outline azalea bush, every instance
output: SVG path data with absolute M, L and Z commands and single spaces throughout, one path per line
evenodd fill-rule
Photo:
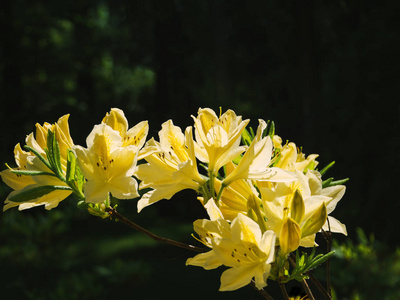
M 309 278 L 324 297 L 332 299 L 330 290 L 329 259 L 334 253 L 331 249 L 331 233 L 347 234 L 345 225 L 331 215 L 345 192 L 344 180 L 321 179 L 334 163 L 318 170 L 317 154 L 305 155 L 294 142 L 284 141 L 276 134 L 274 122 L 261 120 L 256 130 L 248 126 L 249 120 L 244 120 L 232 110 L 217 114 L 210 108 L 200 108 L 196 116 L 192 116 L 194 124 L 183 131 L 170 120 L 163 123 L 157 138 L 148 139 L 149 123 L 143 121 L 130 128 L 122 110 L 113 108 L 93 130 L 86 139 L 86 147 L 74 144 L 69 132 L 68 115 L 63 116 L 54 124 L 36 125 L 36 132 L 28 135 L 24 147 L 17 143 L 14 150 L 16 165 L 1 172 L 2 180 L 13 189 L 5 201 L 4 211 L 17 206 L 20 211 L 41 205 L 48 210 L 56 208 L 60 202 L 72 195 L 76 198 L 77 207 L 101 218 L 118 220 L 157 241 L 193 251 L 193 256 L 187 259 L 186 265 L 201 267 L 208 270 L 224 266 L 220 280 L 220 291 L 233 291 L 250 284 L 264 299 L 272 299 L 267 285 L 275 281 L 279 286 L 285 299 L 289 298 L 284 284 L 294 280 L 300 282 L 308 299 L 316 299 L 308 284 Z M 117 210 L 116 199 L 137 199 L 138 213 L 162 200 L 170 200 L 176 193 L 187 189 L 194 190 L 198 196 L 186 201 L 199 201 L 208 215 L 207 219 L 198 219 L 193 222 L 193 244 L 188 244 L 156 235 L 121 214 Z M 323 263 L 327 264 L 326 285 L 322 285 L 310 271 Z M 328 251 L 317 251 L 316 234 L 320 234 L 325 238 Z

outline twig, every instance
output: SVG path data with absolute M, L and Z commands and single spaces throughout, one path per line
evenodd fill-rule
M 270 300 L 274 300 L 274 298 L 267 293 L 264 289 L 258 289 L 255 285 L 254 281 L 252 280 L 250 284 L 250 286 L 256 290 L 264 299 Z
M 279 282 L 279 285 L 283 296 L 285 300 L 289 300 L 290 299 L 287 293 L 285 286 L 282 282 Z
M 310 299 L 311 300 L 315 300 L 315 299 L 310 289 L 306 280 L 304 279 L 303 279 L 302 283 L 304 290 L 305 288 L 306 293 Z
M 207 252 L 208 250 L 209 249 L 202 248 L 195 246 L 183 243 L 166 238 L 161 237 L 156 235 L 149 231 L 141 227 L 135 223 L 131 221 L 115 210 L 117 209 L 108 206 L 107 211 L 111 216 L 113 216 L 125 224 L 136 230 L 143 233 L 153 239 L 157 241 L 169 244 L 178 247 L 193 251 L 202 253 L 203 252 Z
M 315 300 L 315 299 L 308 285 L 308 284 L 304 278 L 303 277 L 302 284 L 302 285 L 306 293 L 310 299 L 311 300 Z M 295 267 L 296 265 L 296 263 L 292 257 L 290 257 L 294 254 L 290 254 L 288 258 L 292 266 Z
M 330 294 L 328 294 L 327 290 L 325 288 L 318 280 L 310 271 L 307 271 L 306 273 L 309 277 L 310 279 L 320 291 L 322 295 L 324 295 L 326 299 L 333 300 L 333 299 Z
M 197 252 L 203 253 L 208 251 L 207 249 L 183 243 L 169 239 L 158 236 L 138 225 L 125 217 L 118 212 L 117 212 L 115 208 L 109 207 L 106 209 L 109 214 L 122 222 L 130 227 L 143 233 L 153 239 L 157 241 L 162 242 L 178 247 Z M 274 300 L 266 291 L 262 289 L 260 290 L 256 287 L 253 280 L 250 285 L 258 291 L 261 296 L 268 300 Z
M 328 254 L 331 250 L 332 246 L 332 238 L 330 226 L 329 218 L 327 218 L 328 228 L 329 231 L 327 232 L 323 231 L 323 229 L 322 229 L 325 239 L 327 243 L 327 252 Z M 330 296 L 331 294 L 330 273 L 330 258 L 328 258 L 326 262 L 326 271 L 327 291 Z

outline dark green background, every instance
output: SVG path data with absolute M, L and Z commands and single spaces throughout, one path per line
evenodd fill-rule
M 13 163 L 13 148 L 16 143 L 23 143 L 26 135 L 34 130 L 34 123 L 55 122 L 62 114 L 70 113 L 71 134 L 76 144 L 85 145 L 85 137 L 113 106 L 123 109 L 131 126 L 145 119 L 150 121 L 149 137 L 156 137 L 162 123 L 170 118 L 182 128 L 193 124 L 190 114 L 196 115 L 198 107 L 232 109 L 256 126 L 258 118 L 275 120 L 278 135 L 303 147 L 304 153 L 320 153 L 319 161 L 322 167 L 335 159 L 336 163 L 328 175 L 338 179 L 349 177 L 346 194 L 332 215 L 347 225 L 350 239 L 356 242 L 356 228 L 362 228 L 368 235 L 372 234 L 393 253 L 399 244 L 399 216 L 400 205 L 398 188 L 400 107 L 398 99 L 399 71 L 398 56 L 400 45 L 399 3 L 394 1 L 173 1 L 16 1 L 2 1 L 0 13 L 0 71 L 1 123 L 0 164 Z M 154 243 L 119 224 L 102 221 L 75 209 L 74 199 L 69 199 L 51 212 L 38 208 L 23 212 L 9 211 L 1 216 L 0 285 L 9 298 L 84 299 L 130 296 L 142 299 L 163 299 L 173 295 L 178 299 L 210 297 L 257 296 L 250 288 L 231 293 L 217 293 L 220 270 L 214 272 L 183 266 L 190 253 Z M 193 193 L 185 191 L 170 201 L 145 209 L 140 216 L 135 213 L 136 200 L 120 203 L 120 210 L 140 223 L 177 239 L 190 241 L 191 221 L 204 216 Z M 4 200 L 9 190 L 2 184 L 1 196 Z

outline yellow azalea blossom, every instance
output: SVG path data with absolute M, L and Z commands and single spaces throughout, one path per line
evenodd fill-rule
M 0 173 L 2 180 L 14 190 L 10 194 L 5 201 L 4 211 L 12 207 L 18 206 L 19 210 L 23 210 L 42 205 L 48 210 L 58 206 L 59 202 L 65 199 L 71 194 L 70 190 L 57 189 L 43 196 L 24 202 L 14 202 L 9 200 L 23 192 L 42 186 L 50 185 L 55 186 L 67 186 L 63 181 L 53 176 L 44 175 L 36 176 L 14 174 L 9 170 L 5 170 Z M 67 150 L 72 148 L 74 144 L 70 135 L 68 121 L 69 115 L 64 115 L 55 124 L 45 123 L 41 125 L 37 123 L 35 135 L 32 133 L 27 136 L 26 140 L 26 144 L 42 156 L 48 158 L 44 149 L 47 148 L 47 142 L 48 130 L 55 132 L 55 137 L 59 145 L 60 151 L 60 156 L 61 168 L 64 175 L 66 170 L 67 160 Z M 22 150 L 21 146 L 17 144 L 14 150 L 15 160 L 18 167 L 15 170 L 36 171 L 51 172 L 43 163 L 40 159 L 31 153 Z
M 214 111 L 208 108 L 199 108 L 197 117 L 192 116 L 195 124 L 196 150 L 196 155 L 199 160 L 205 163 L 208 163 L 208 170 L 214 174 L 216 174 L 221 167 L 238 156 L 246 150 L 246 146 L 240 146 L 241 134 L 250 120 L 242 120 L 241 116 L 237 116 L 232 110 L 228 110 L 218 118 Z
M 152 188 L 152 190 L 143 195 L 138 204 L 138 210 L 139 212 L 144 208 L 162 199 L 169 199 L 176 193 L 184 189 L 192 189 L 197 191 L 206 181 L 198 172 L 195 154 L 192 132 L 192 128 L 188 127 L 183 135 L 181 129 L 173 124 L 171 119 L 162 124 L 162 128 L 159 134 L 160 143 L 152 139 L 148 141 L 142 151 L 142 155 L 148 164 L 142 164 L 138 166 L 135 175 L 141 180 L 140 189 L 148 188 Z
M 249 208 L 249 201 L 256 199 L 256 203 L 261 203 L 261 199 L 258 196 L 259 194 L 257 190 L 253 185 L 250 180 L 239 179 L 232 182 L 229 186 L 225 187 L 218 202 L 218 206 L 224 218 L 231 221 L 240 213 L 247 215 Z M 234 163 L 230 161 L 225 167 L 225 171 L 229 174 L 234 170 Z M 214 180 L 214 185 L 217 192 L 219 192 L 222 186 L 222 181 L 216 178 Z M 204 201 L 203 197 L 197 197 L 204 206 Z
M 240 179 L 235 181 L 223 190 L 220 201 L 219 206 L 222 213 L 225 219 L 232 220 L 240 213 L 246 215 L 249 209 L 248 202 L 254 198 L 258 198 L 258 193 L 254 186 L 247 180 Z M 222 185 L 216 181 L 215 187 L 219 190 Z
M 148 133 L 148 121 L 143 121 L 128 130 L 128 122 L 125 116 L 123 111 L 117 108 L 112 108 L 110 112 L 106 114 L 106 115 L 101 122 L 109 126 L 114 130 L 118 131 L 122 139 L 122 146 L 125 147 L 131 145 L 138 147 L 139 149 L 143 147 L 146 138 Z
M 309 169 L 315 169 L 319 162 L 315 159 L 320 155 L 314 154 L 310 154 L 306 159 L 305 154 L 299 151 L 295 143 L 291 142 L 287 143 L 286 145 L 282 146 L 282 140 L 279 136 L 275 135 L 272 140 L 275 148 L 279 150 L 279 158 L 277 158 L 277 161 L 274 166 L 282 169 L 291 171 L 298 170 L 304 173 Z
M 322 183 L 321 174 L 317 171 L 310 171 L 305 174 L 308 179 L 309 184 L 310 188 L 310 193 L 313 195 L 320 195 L 325 197 L 329 197 L 331 200 L 326 203 L 327 214 L 329 215 L 335 209 L 337 204 L 341 199 L 345 193 L 346 187 L 343 185 L 337 185 L 329 187 L 322 188 Z M 322 229 L 326 231 L 330 231 L 335 233 L 339 233 L 347 235 L 347 230 L 345 225 L 335 218 L 331 216 L 328 216 L 327 220 Z M 310 203 L 309 206 L 317 206 L 317 203 Z
M 299 246 L 310 247 L 315 246 L 315 234 L 323 228 L 327 221 L 327 216 L 332 222 L 333 232 L 340 232 L 346 234 L 345 226 L 335 219 L 329 216 L 344 193 L 343 187 L 339 187 L 322 192 L 324 190 L 321 183 L 315 175 L 318 171 L 308 171 L 305 176 L 301 171 L 295 170 L 298 181 L 291 183 L 274 183 L 270 188 L 266 187 L 259 187 L 262 195 L 263 205 L 265 215 L 268 220 L 266 223 L 267 229 L 273 230 L 279 238 L 285 243 L 291 240 L 291 245 L 284 245 L 284 248 L 292 251 Z
M 267 285 L 267 279 L 270 273 L 271 264 L 274 260 L 275 234 L 271 231 L 265 231 L 263 234 L 258 224 L 251 219 L 240 213 L 230 224 L 224 219 L 219 218 L 212 220 L 197 220 L 195 223 L 195 229 L 206 246 L 213 248 L 209 252 L 203 253 L 187 260 L 186 265 L 200 266 L 206 269 L 214 269 L 221 265 L 230 267 L 222 273 L 220 291 L 229 291 L 238 289 L 250 283 L 254 277 L 256 288 L 261 289 Z M 209 200 L 206 205 L 215 202 L 211 200 Z M 214 210 L 217 209 L 214 203 Z
M 136 146 L 131 145 L 124 147 L 119 131 L 113 129 L 106 124 L 94 125 L 94 128 L 87 138 L 87 149 L 80 146 L 75 146 L 74 148 L 79 166 L 84 176 L 87 180 L 84 186 L 84 194 L 87 202 L 92 203 L 100 203 L 106 200 L 110 192 L 115 197 L 121 199 L 131 199 L 139 196 L 137 192 L 137 182 L 132 176 L 135 170 L 139 148 Z
M 227 186 L 232 182 L 239 179 L 247 179 L 264 180 L 276 182 L 287 182 L 294 181 L 296 178 L 291 174 L 289 172 L 277 167 L 269 167 L 272 155 L 273 148 L 272 139 L 268 136 L 262 138 L 263 132 L 267 126 L 266 122 L 263 120 L 259 120 L 259 124 L 256 135 L 251 144 L 241 159 L 238 165 L 223 181 L 222 185 Z

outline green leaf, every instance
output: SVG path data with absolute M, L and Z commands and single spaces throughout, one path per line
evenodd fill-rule
M 10 169 L 11 172 L 18 175 L 36 176 L 44 175 L 49 176 L 56 176 L 52 173 L 42 171 L 38 171 L 20 170 L 16 170 Z
M 347 178 L 339 180 L 333 181 L 333 177 L 332 177 L 322 182 L 322 187 L 324 188 L 333 186 L 343 184 L 347 182 L 348 180 L 349 182 L 349 178 Z
M 274 167 L 275 166 L 279 163 L 281 156 L 281 150 L 277 148 L 274 149 L 273 159 L 271 161 L 270 167 Z
M 60 176 L 62 176 L 61 158 L 59 144 L 56 138 L 55 137 L 55 132 L 54 132 L 49 129 L 48 131 L 47 142 L 47 151 L 48 159 L 54 173 Z
M 76 166 L 76 171 L 75 176 L 77 184 L 78 189 L 81 191 L 83 190 L 83 186 L 85 182 L 85 178 L 82 173 L 79 167 L 78 166 L 77 164 Z
M 15 202 L 25 202 L 39 198 L 56 190 L 70 190 L 72 189 L 66 186 L 60 186 L 46 185 L 44 186 L 39 186 L 31 188 L 28 186 L 9 198 L 10 201 Z
M 68 149 L 67 158 L 66 180 L 66 181 L 69 185 L 75 181 L 76 171 L 76 158 L 72 150 Z
M 311 270 L 315 268 L 326 261 L 327 260 L 335 253 L 335 251 L 331 251 L 324 255 L 323 254 L 317 255 L 307 267 L 307 271 Z
M 320 171 L 321 176 L 325 174 L 335 163 L 335 161 L 333 161 L 326 166 Z
M 247 145 L 248 146 L 249 146 L 254 138 L 254 133 L 253 136 L 249 133 L 249 131 L 245 128 L 242 133 L 242 140 L 243 144 Z
M 24 148 L 29 151 L 31 152 L 37 157 L 45 164 L 48 169 L 52 170 L 52 168 L 48 160 L 41 155 L 34 149 L 33 148 L 26 145 L 25 144 Z
M 272 121 L 268 120 L 267 124 L 266 133 L 267 134 L 269 135 L 271 139 L 272 139 L 275 134 L 275 125 L 274 121 Z
M 345 178 L 345 179 L 338 180 L 336 181 L 332 181 L 329 186 L 330 186 L 340 185 L 345 183 L 350 180 L 348 179 L 350 178 Z
M 322 188 L 324 188 L 329 187 L 332 181 L 333 181 L 333 177 L 331 177 L 327 179 L 322 182 Z
M 320 254 L 316 256 L 315 255 L 316 250 L 315 246 L 310 254 L 302 253 L 300 257 L 298 249 L 296 252 L 296 265 L 289 276 L 283 280 L 284 283 L 288 282 L 292 280 L 302 281 L 304 279 L 308 279 L 307 272 L 315 268 L 330 258 L 336 251 L 332 251 L 326 254 Z

